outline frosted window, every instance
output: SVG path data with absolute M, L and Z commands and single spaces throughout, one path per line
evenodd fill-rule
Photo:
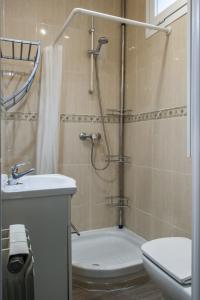
M 155 0 L 155 16 L 159 15 L 162 12 L 166 9 L 171 5 L 177 1 L 178 0 Z
M 167 26 L 182 16 L 186 14 L 187 14 L 187 4 L 188 0 L 146 0 L 146 19 L 147 23 L 151 23 L 157 25 L 161 25 L 161 23 L 163 27 Z M 151 36 L 157 32 L 155 31 L 147 29 L 146 30 L 146 36 L 147 38 Z

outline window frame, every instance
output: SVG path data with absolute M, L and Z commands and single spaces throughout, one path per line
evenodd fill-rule
M 188 1 L 186 0 L 177 0 L 172 4 L 155 17 L 155 1 L 159 1 L 157 0 L 146 0 L 146 22 L 151 24 L 163 26 L 163 27 L 168 26 L 168 25 L 187 13 L 187 7 Z M 154 30 L 146 29 L 146 38 L 150 37 L 151 36 L 157 32 Z

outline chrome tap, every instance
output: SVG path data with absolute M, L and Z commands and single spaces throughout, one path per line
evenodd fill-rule
M 85 132 L 81 132 L 79 135 L 79 138 L 83 141 L 87 140 L 91 140 L 92 142 L 97 141 L 99 141 L 101 138 L 101 134 L 97 132 L 97 133 L 86 134 Z
M 8 183 L 9 185 L 13 185 L 17 184 L 17 180 L 22 177 L 36 170 L 33 168 L 32 168 L 20 173 L 18 171 L 19 167 L 26 165 L 26 163 L 18 163 L 11 167 L 11 175 L 9 176 Z

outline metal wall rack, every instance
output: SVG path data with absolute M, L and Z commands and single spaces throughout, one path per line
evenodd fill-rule
M 30 89 L 32 84 L 39 64 L 40 54 L 40 43 L 38 40 L 37 42 L 21 40 L 5 38 L 0 37 L 0 57 L 1 61 L 6 60 L 21 61 L 28 62 L 32 63 L 32 70 L 29 75 L 26 81 L 20 88 L 10 95 L 5 97 L 1 95 L 1 104 L 6 111 L 15 105 L 27 94 Z M 6 74 L 3 71 L 1 75 L 2 77 Z M 16 72 L 11 71 L 12 74 Z

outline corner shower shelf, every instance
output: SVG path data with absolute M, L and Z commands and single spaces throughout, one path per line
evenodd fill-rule
M 107 156 L 106 161 L 115 162 L 119 164 L 126 164 L 131 163 L 131 157 L 127 156 L 113 155 L 109 155 L 111 156 Z
M 129 199 L 127 197 L 113 196 L 110 196 L 106 197 L 106 204 L 111 207 L 122 207 L 124 208 L 129 207 Z
M 1 105 L 7 110 L 9 109 L 19 102 L 27 93 L 31 87 L 39 64 L 40 54 L 40 41 L 36 42 L 30 41 L 20 40 L 5 38 L 0 38 L 0 55 L 1 61 L 4 60 L 23 61 L 32 63 L 32 70 L 29 75 L 26 81 L 20 88 L 10 95 L 5 97 L 1 95 Z M 11 81 L 15 75 L 21 72 L 10 71 L 12 72 L 3 71 L 1 76 L 7 75 L 11 76 Z M 21 74 L 26 74 L 22 72 Z

